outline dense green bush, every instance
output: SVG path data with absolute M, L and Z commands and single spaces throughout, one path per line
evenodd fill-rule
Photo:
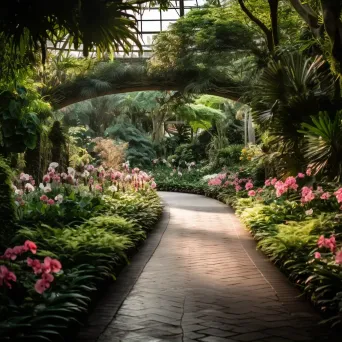
M 149 165 L 156 156 L 153 146 L 152 142 L 147 138 L 145 134 L 133 125 L 126 123 L 119 123 L 121 124 L 116 124 L 108 128 L 105 133 L 107 137 L 117 140 L 129 143 L 129 147 L 126 151 L 126 160 L 130 161 L 131 166 L 143 167 Z
M 6 246 L 9 241 L 15 233 L 15 226 L 16 214 L 14 201 L 13 194 L 12 184 L 11 180 L 12 172 L 10 168 L 7 164 L 5 160 L 0 156 L 0 247 Z
M 241 154 L 241 150 L 243 149 L 243 145 L 230 145 L 226 147 L 217 151 L 216 159 L 215 161 L 218 167 L 219 166 L 232 166 L 238 164 L 240 160 Z

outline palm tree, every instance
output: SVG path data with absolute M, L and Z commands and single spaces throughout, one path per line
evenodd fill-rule
M 12 0 L 2 0 L 0 6 L 0 40 L 6 42 L 13 54 L 22 56 L 29 52 L 41 50 L 43 62 L 46 58 L 46 50 L 48 42 L 56 44 L 62 40 L 68 40 L 68 45 L 72 45 L 77 49 L 82 46 L 84 55 L 87 56 L 92 49 L 96 48 L 98 53 L 104 53 L 121 48 L 127 52 L 132 43 L 141 46 L 137 37 L 138 32 L 134 15 L 139 9 L 134 3 L 121 0 L 94 1 L 80 0 L 63 0 L 55 1 L 33 0 L 22 1 Z
M 248 95 L 251 99 L 250 104 L 254 121 L 258 124 L 262 132 L 268 131 L 271 137 L 271 152 L 280 151 L 279 166 L 279 173 L 288 170 L 296 171 L 305 163 L 303 152 L 303 134 L 299 132 L 303 123 L 311 123 L 311 116 L 315 116 L 321 111 L 327 111 L 331 113 L 341 106 L 341 99 L 334 101 L 334 81 L 325 62 L 319 57 L 312 59 L 297 53 L 284 53 L 276 60 L 272 60 L 254 85 L 253 89 Z

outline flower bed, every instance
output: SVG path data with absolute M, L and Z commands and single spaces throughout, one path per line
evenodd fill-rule
M 0 287 L 1 291 L 0 312 L 0 339 L 15 341 L 51 341 L 60 340 L 62 336 L 70 336 L 72 330 L 84 319 L 95 290 L 105 279 L 114 278 L 120 267 L 126 263 L 130 254 L 146 237 L 148 230 L 152 229 L 158 220 L 162 211 L 159 198 L 154 190 L 156 185 L 151 177 L 139 169 L 131 170 L 126 163 L 122 172 L 89 165 L 78 172 L 71 168 L 65 173 L 57 173 L 58 164 L 52 163 L 42 182 L 37 186 L 30 175 L 22 174 L 14 182 L 14 189 L 17 215 L 17 228 L 12 238 L 13 244 L 5 250 L 0 262 Z

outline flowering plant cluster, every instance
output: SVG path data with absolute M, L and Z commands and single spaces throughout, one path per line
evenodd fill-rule
M 223 172 L 225 173 L 220 173 L 215 176 L 208 181 L 208 186 L 220 186 L 226 188 L 232 187 L 235 191 L 237 193 L 241 191 L 248 191 L 248 196 L 253 197 L 262 192 L 261 188 L 254 189 L 254 185 L 251 178 L 239 178 L 239 173 L 235 173 Z
M 12 288 L 14 282 L 17 282 L 17 275 L 8 269 L 15 263 L 22 269 L 25 265 L 25 261 L 20 259 L 25 253 L 30 252 L 33 254 L 37 254 L 37 246 L 34 242 L 27 240 L 24 245 L 7 248 L 4 254 L 0 257 L 3 263 L 0 267 L 0 286 L 3 287 Z M 50 288 L 51 284 L 54 280 L 53 274 L 60 273 L 62 266 L 59 260 L 46 257 L 42 263 L 39 259 L 32 259 L 27 256 L 26 264 L 33 272 L 37 276 L 41 276 L 36 281 L 34 288 L 37 293 L 41 294 Z
M 250 161 L 259 156 L 263 154 L 262 153 L 261 148 L 257 145 L 252 145 L 252 144 L 246 147 L 241 150 L 241 155 L 239 159 L 242 161 Z
M 316 259 L 323 260 L 327 262 L 331 259 L 337 264 L 341 265 L 342 263 L 342 249 L 337 250 L 336 241 L 335 235 L 331 235 L 329 239 L 323 236 L 325 235 L 321 235 L 318 240 L 317 243 L 318 248 L 322 251 L 322 250 L 325 252 L 320 252 L 318 251 L 314 253 L 315 260 Z
M 295 198 L 299 198 L 300 205 L 304 207 L 306 215 L 312 215 L 314 209 L 310 207 L 328 204 L 328 201 L 332 206 L 336 206 L 340 205 L 340 209 L 342 210 L 342 188 L 338 188 L 334 190 L 327 191 L 323 189 L 323 186 L 315 186 L 315 189 L 310 183 L 310 179 L 312 171 L 309 167 L 305 173 L 298 173 L 297 176 L 290 176 L 283 180 L 275 178 L 269 178 L 265 180 L 263 187 L 255 187 L 253 180 L 250 178 L 239 178 L 238 173 L 220 173 L 209 179 L 207 184 L 210 186 L 218 186 L 224 188 L 233 187 L 236 193 L 242 193 L 242 195 L 257 199 L 262 201 L 271 198 L 275 199 L 288 198 L 291 193 L 295 195 Z
M 59 205 L 63 203 L 65 195 L 70 189 L 84 190 L 96 195 L 106 192 L 114 193 L 118 191 L 134 191 L 156 189 L 156 184 L 153 178 L 145 172 L 137 168 L 131 169 L 126 161 L 123 165 L 123 170 L 121 171 L 110 169 L 106 169 L 102 166 L 96 167 L 93 165 L 86 165 L 82 171 L 78 172 L 69 166 L 66 172 L 57 173 L 58 163 L 51 163 L 39 186 L 35 187 L 35 180 L 29 174 L 21 173 L 13 188 L 16 198 L 16 204 L 19 206 L 25 206 L 26 202 L 33 199 L 38 196 L 40 201 L 48 206 Z

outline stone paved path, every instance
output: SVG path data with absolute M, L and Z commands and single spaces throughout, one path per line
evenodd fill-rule
M 272 342 L 323 341 L 323 337 L 319 337 L 314 329 L 318 318 L 307 303 L 296 299 L 298 293 L 281 273 L 261 254 L 255 250 L 255 243 L 229 208 L 215 200 L 196 195 L 161 192 L 161 197 L 168 204 L 170 212 L 170 221 L 159 245 L 119 310 L 98 339 L 99 342 L 134 341 L 148 342 L 173 341 L 239 342 L 244 341 Z

